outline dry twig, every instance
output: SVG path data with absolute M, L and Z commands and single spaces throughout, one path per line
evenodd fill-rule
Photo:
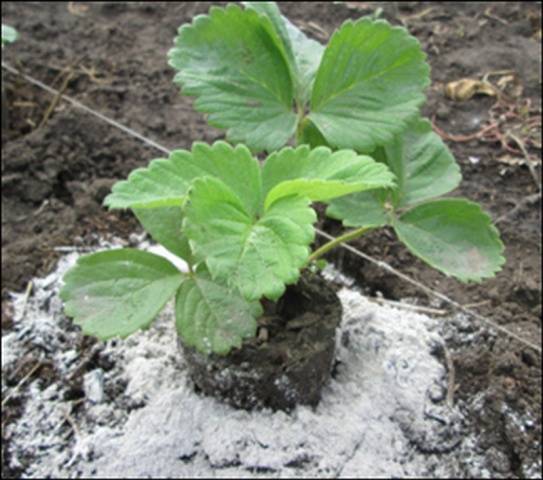
M 393 307 L 403 309 L 421 312 L 421 313 L 425 313 L 437 315 L 444 315 L 450 312 L 446 310 L 411 304 L 377 297 L 367 297 L 371 300 L 381 304 L 393 306 Z
M 541 191 L 541 182 L 537 173 L 531 157 L 527 151 L 523 141 L 514 134 L 508 131 L 508 136 L 515 141 L 521 150 L 524 156 L 527 165 L 540 193 Z
M 66 90 L 71 79 L 73 78 L 74 74 L 73 70 L 70 70 L 66 76 L 59 90 L 57 95 L 54 97 L 46 111 L 38 127 L 39 128 L 43 127 L 48 120 L 53 111 L 56 107 L 62 96 Z
M 445 345 L 443 348 L 446 362 L 447 366 L 448 377 L 447 390 L 446 400 L 448 407 L 452 409 L 454 405 L 454 394 L 456 390 L 455 370 L 453 361 L 449 351 Z
M 42 360 L 40 359 L 34 366 L 21 380 L 13 389 L 9 391 L 5 398 L 3 399 L 1 404 L 2 408 L 3 408 L 8 401 L 31 376 L 42 366 Z

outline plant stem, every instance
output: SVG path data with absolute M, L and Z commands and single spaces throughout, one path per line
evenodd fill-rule
M 296 142 L 296 146 L 300 146 L 300 142 L 303 132 L 303 128 L 302 124 L 304 119 L 304 107 L 301 103 L 297 103 L 297 109 L 296 107 L 297 115 L 297 125 L 295 138 Z
M 340 244 L 346 242 L 353 240 L 361 236 L 368 231 L 375 227 L 362 227 L 348 232 L 323 245 L 315 251 L 309 256 L 308 263 L 314 261 L 334 248 Z

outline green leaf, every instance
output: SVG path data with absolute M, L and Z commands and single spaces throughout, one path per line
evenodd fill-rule
M 178 150 L 172 151 L 168 159 L 153 160 L 147 168 L 138 169 L 131 173 L 127 180 L 118 182 L 113 187 L 112 192 L 103 202 L 111 208 L 131 208 L 135 209 L 182 206 L 184 202 L 187 191 L 193 180 L 203 176 L 213 176 L 220 179 L 235 191 L 250 212 L 254 212 L 259 208 L 260 192 L 260 167 L 258 162 L 244 145 L 239 145 L 235 148 L 223 141 L 218 141 L 211 145 L 196 141 L 192 147 L 192 151 Z
M 300 104 L 304 104 L 309 100 L 314 80 L 324 52 L 324 46 L 318 42 L 309 38 L 299 29 L 287 19 L 283 17 L 293 50 L 297 67 L 297 98 Z
M 12 43 L 18 38 L 18 34 L 16 30 L 12 27 L 7 25 L 2 24 L 2 46 L 7 43 Z
M 205 261 L 213 278 L 227 283 L 238 288 L 247 300 L 256 300 L 264 296 L 272 300 L 278 299 L 284 292 L 286 284 L 295 283 L 299 276 L 299 270 L 305 263 L 309 255 L 309 246 L 314 237 L 313 223 L 316 219 L 315 212 L 310 208 L 308 199 L 296 196 L 286 197 L 276 201 L 260 218 L 250 215 L 234 192 L 218 179 L 207 177 L 195 181 L 190 193 L 186 210 L 185 231 L 191 242 L 195 256 Z
M 504 247 L 497 230 L 492 224 L 489 216 L 481 210 L 479 205 L 463 199 L 452 198 L 431 201 L 415 207 L 403 215 L 394 223 L 394 227 L 401 241 L 417 256 L 429 264 L 446 274 L 454 276 L 463 281 L 480 281 L 484 278 L 493 277 L 505 262 L 502 255 Z
M 461 180 L 461 175 L 459 167 L 450 151 L 437 134 L 433 132 L 430 122 L 419 118 L 410 124 L 407 130 L 384 148 L 387 163 L 398 179 L 397 206 L 406 206 L 448 193 L 457 187 Z
M 297 74 L 297 67 L 290 38 L 286 26 L 286 18 L 282 16 L 280 10 L 275 2 L 267 1 L 261 1 L 255 2 L 247 1 L 242 3 L 247 9 L 251 9 L 257 12 L 259 15 L 267 17 L 273 26 L 278 37 L 281 41 L 292 78 L 294 79 Z
M 248 303 L 250 307 L 252 315 L 256 318 L 260 317 L 264 312 L 264 310 L 259 300 L 255 300 Z M 211 278 L 211 275 L 205 263 L 201 262 L 196 265 L 194 271 L 199 277 L 204 278 Z
M 248 148 L 244 145 L 238 145 L 234 147 L 223 141 L 217 141 L 212 146 L 198 142 L 193 145 L 192 156 L 184 158 L 183 167 L 186 175 L 190 176 L 192 180 L 205 176 L 215 177 L 231 188 L 241 201 L 245 209 L 252 215 L 259 210 L 261 194 L 261 180 L 260 165 L 257 159 L 252 156 Z
M 265 209 L 269 208 L 278 199 L 295 194 L 306 197 L 313 201 L 324 201 L 354 192 L 384 187 L 394 186 L 394 177 L 385 165 L 376 162 L 369 157 L 359 155 L 351 150 L 344 150 L 333 152 L 328 148 L 322 147 L 310 150 L 308 146 L 304 145 L 295 149 L 286 148 L 269 156 L 263 168 L 263 192 L 265 196 Z
M 125 337 L 137 330 L 148 326 L 172 296 L 183 281 L 184 275 L 169 262 L 162 257 L 146 252 L 127 248 L 96 253 L 79 258 L 77 264 L 64 277 L 65 284 L 59 295 L 65 303 L 65 314 L 74 318 L 74 323 L 81 326 L 85 334 L 96 336 L 104 340 L 116 336 Z
M 321 132 L 329 144 L 337 148 L 351 148 L 364 152 L 370 152 L 377 146 L 386 144 L 405 128 L 408 121 L 418 113 L 418 109 L 425 99 L 423 91 L 429 84 L 429 69 L 418 41 L 403 28 L 390 26 L 387 22 L 363 18 L 354 22 L 348 21 L 334 34 L 325 50 L 313 87 L 309 117 Z
M 275 2 L 242 2 L 246 7 L 253 9 L 259 13 L 268 17 L 272 23 L 283 44 L 286 56 L 288 60 L 290 71 L 295 84 L 295 97 L 298 104 L 304 104 L 309 98 L 311 91 L 312 83 L 321 60 L 324 47 L 316 41 L 309 38 L 285 17 L 281 15 L 279 8 Z
M 214 281 L 207 275 L 193 275 L 182 284 L 176 296 L 176 326 L 179 334 L 187 344 L 206 354 L 212 353 L 221 354 L 226 354 L 234 347 L 240 347 L 244 338 L 253 337 L 256 332 L 256 322 L 252 305 L 240 296 L 238 292 Z
M 332 200 L 326 211 L 326 215 L 335 219 L 342 220 L 344 226 L 357 227 L 376 227 L 388 225 L 389 219 L 384 205 L 387 195 L 385 191 L 381 190 L 376 191 L 362 192 L 349 195 Z
M 310 119 L 306 117 L 301 123 L 299 127 L 299 132 L 297 135 L 297 145 L 308 144 L 312 149 L 320 146 L 330 147 L 322 134 Z
M 155 241 L 161 244 L 177 256 L 185 260 L 189 264 L 193 263 L 192 253 L 187 238 L 182 231 L 182 224 L 184 217 L 181 207 L 164 207 L 162 208 L 134 209 L 134 213 L 144 228 L 151 236 Z
M 225 8 L 211 7 L 209 15 L 198 15 L 190 25 L 183 25 L 179 30 L 174 47 L 169 53 L 169 64 L 178 71 L 173 81 L 182 86 L 184 94 L 196 96 L 195 107 L 199 112 L 209 113 L 208 122 L 215 126 L 228 129 L 227 136 L 233 142 L 245 142 L 251 149 L 272 151 L 283 146 L 294 133 L 296 128 L 296 115 L 293 110 L 294 95 L 292 78 L 283 44 L 269 18 L 251 9 L 243 10 L 237 5 L 229 5 Z
M 127 180 L 117 182 L 112 188 L 112 192 L 104 200 L 104 204 L 112 209 L 137 208 L 180 207 L 183 203 L 190 183 L 183 170 L 182 158 L 191 153 L 180 150 L 171 153 L 168 159 L 163 158 L 152 160 L 147 168 L 139 168 L 131 172 Z
M 407 129 L 384 147 L 376 149 L 371 155 L 380 162 L 387 164 L 397 178 L 397 187 L 388 191 L 355 194 L 333 200 L 326 213 L 331 217 L 343 220 L 344 226 L 358 226 L 383 225 L 388 223 L 385 202 L 390 199 L 391 207 L 403 207 L 415 204 L 449 192 L 457 186 L 461 179 L 460 169 L 447 147 L 433 131 L 429 122 L 419 118 L 409 124 Z

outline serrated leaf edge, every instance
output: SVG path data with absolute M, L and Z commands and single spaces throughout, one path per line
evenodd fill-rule
M 411 247 L 408 243 L 404 241 L 402 237 L 396 228 L 394 229 L 400 241 L 416 256 L 432 267 L 450 277 L 454 277 L 464 283 L 473 282 L 480 283 L 483 279 L 492 278 L 500 271 L 506 260 L 503 254 L 505 247 L 502 241 L 497 227 L 492 223 L 492 219 L 488 213 L 484 211 L 479 204 L 463 198 L 453 197 L 438 197 L 440 198 L 422 202 L 402 213 L 402 217 L 416 208 L 425 204 L 438 202 L 443 200 L 448 201 L 452 200 L 459 201 L 477 209 L 477 211 L 484 219 L 484 223 L 489 232 L 491 237 L 499 248 L 501 252 L 495 258 L 496 262 L 494 267 L 487 274 L 481 275 L 466 275 L 461 276 L 450 273 L 436 266 L 416 249 Z M 401 216 L 396 220 L 401 222 Z M 394 222 L 392 222 L 391 226 L 395 227 Z

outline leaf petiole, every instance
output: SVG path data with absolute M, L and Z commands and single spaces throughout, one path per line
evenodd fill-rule
M 334 248 L 342 243 L 344 243 L 358 238 L 371 229 L 376 228 L 373 226 L 369 226 L 365 227 L 362 227 L 348 232 L 323 245 L 311 254 L 308 259 L 308 263 L 312 262 L 316 260 L 323 255 L 327 253 Z
M 297 125 L 296 130 L 296 146 L 302 145 L 302 141 L 304 129 L 305 125 L 303 123 L 305 111 L 304 113 L 304 107 L 300 102 L 296 102 Z

